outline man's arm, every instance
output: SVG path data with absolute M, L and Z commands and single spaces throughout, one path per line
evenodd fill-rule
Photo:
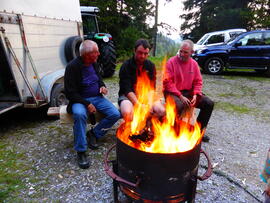
M 193 66 L 194 72 L 194 76 L 192 85 L 193 89 L 193 95 L 202 95 L 202 90 L 203 82 L 202 77 L 199 66 L 198 66 L 197 62 L 193 61 Z
M 126 97 L 128 93 L 132 92 L 134 93 L 132 81 L 132 77 L 129 69 L 133 68 L 131 67 L 129 67 L 129 63 L 127 62 L 125 62 L 121 67 L 119 73 L 119 82 L 120 94 L 125 95 Z M 122 95 L 118 95 L 120 96 Z
M 127 97 L 132 103 L 134 106 L 138 101 L 138 100 L 134 92 L 130 92 L 126 95 Z
M 171 61 L 172 60 L 169 60 L 166 65 L 165 74 L 163 81 L 163 92 L 165 92 L 173 94 L 179 97 L 181 96 L 181 92 L 176 88 L 176 85 L 174 80 L 174 76 L 175 74 L 173 70 L 173 65 Z

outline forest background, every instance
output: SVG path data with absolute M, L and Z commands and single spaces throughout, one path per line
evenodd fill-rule
M 100 9 L 99 18 L 99 24 L 101 32 L 110 33 L 113 37 L 117 52 L 117 59 L 121 61 L 132 55 L 134 42 L 140 38 L 147 38 L 152 45 L 156 40 L 156 56 L 162 56 L 166 55 L 170 56 L 175 54 L 178 46 L 177 42 L 169 38 L 169 34 L 165 34 L 159 31 L 163 27 L 169 33 L 174 29 L 169 25 L 162 22 L 158 24 L 150 25 L 158 14 L 156 7 L 159 3 L 159 0 L 155 0 L 155 4 L 148 0 L 143 1 L 131 0 L 80 0 L 81 6 L 95 6 Z M 183 18 L 183 22 L 180 26 L 179 39 L 191 39 L 195 42 L 204 34 L 208 32 L 233 28 L 243 28 L 250 30 L 265 28 L 270 28 L 270 0 L 228 0 L 224 1 L 220 0 L 165 0 L 169 3 L 180 4 L 184 4 L 184 9 L 179 11 L 179 18 Z

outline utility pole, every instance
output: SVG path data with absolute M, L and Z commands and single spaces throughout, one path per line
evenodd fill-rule
M 158 8 L 159 0 L 156 0 L 155 13 L 155 17 L 154 32 L 154 36 L 153 51 L 153 56 L 156 56 L 157 39 L 158 29 L 158 25 L 157 27 L 158 21 Z

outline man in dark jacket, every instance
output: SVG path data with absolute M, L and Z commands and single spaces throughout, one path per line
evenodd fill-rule
M 102 137 L 117 121 L 121 116 L 118 110 L 110 101 L 103 97 L 108 91 L 97 70 L 97 64 L 96 62 L 100 53 L 97 44 L 90 40 L 86 40 L 81 45 L 79 50 L 80 52 L 80 56 L 73 60 L 67 65 L 64 78 L 65 90 L 66 95 L 69 100 L 67 111 L 73 114 L 74 122 L 73 130 L 74 136 L 74 147 L 77 152 L 78 158 L 78 164 L 80 168 L 89 168 L 89 162 L 86 156 L 87 145 L 92 149 L 97 149 L 96 140 Z M 91 130 L 86 137 L 86 128 L 88 116 L 98 111 L 106 116 Z
M 119 97 L 118 102 L 122 116 L 126 120 L 133 120 L 133 107 L 138 101 L 137 97 L 135 93 L 135 86 L 137 81 L 137 77 L 141 74 L 142 71 L 146 71 L 151 82 L 153 82 L 155 87 L 156 81 L 156 70 L 155 66 L 151 61 L 147 59 L 150 51 L 150 45 L 146 39 L 140 39 L 135 42 L 134 52 L 134 56 L 123 63 L 120 69 L 119 76 L 120 79 L 119 84 L 120 87 L 119 92 Z M 157 100 L 152 107 L 152 111 L 158 116 L 162 116 L 165 115 L 165 107 Z

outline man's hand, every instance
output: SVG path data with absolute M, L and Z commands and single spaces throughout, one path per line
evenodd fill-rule
M 87 107 L 89 113 L 95 113 L 96 112 L 96 108 L 95 107 L 93 104 L 89 104 Z
M 190 104 L 193 108 L 195 104 L 196 104 L 197 96 L 198 95 L 193 95 L 191 102 L 190 100 Z
M 180 95 L 180 99 L 183 103 L 184 105 L 189 107 L 191 104 L 190 100 L 186 97 L 182 95 Z
M 102 86 L 100 89 L 100 93 L 104 94 L 105 96 L 108 92 L 108 89 L 106 87 Z

